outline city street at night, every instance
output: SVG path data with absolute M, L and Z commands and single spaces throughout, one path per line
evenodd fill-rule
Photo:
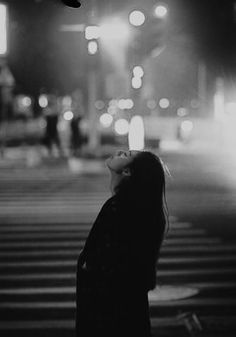
M 1 318 L 0 328 L 2 336 L 73 336 L 75 305 L 75 273 L 76 259 L 83 245 L 89 229 L 103 203 L 109 196 L 109 173 L 102 162 L 91 160 L 84 163 L 84 169 L 77 163 L 78 171 L 71 172 L 67 162 L 59 160 L 57 165 L 45 163 L 33 168 L 16 162 L 15 166 L 1 168 L 1 213 L 0 266 L 1 302 L 0 306 Z M 177 150 L 161 151 L 159 153 L 171 172 L 171 178 L 167 178 L 167 197 L 170 215 L 170 231 L 163 246 L 157 274 L 157 287 L 150 295 L 151 318 L 154 336 L 170 336 L 177 331 L 179 336 L 234 336 L 236 327 L 235 322 L 236 304 L 235 295 L 236 289 L 235 278 L 236 270 L 235 221 L 236 217 L 235 208 L 236 182 L 234 173 L 236 164 L 230 153 L 194 146 L 187 146 Z M 194 314 L 197 318 L 197 324 L 194 320 Z
M 236 77 L 236 0 L 30 0 L 0 0 L 0 337 L 236 337 Z

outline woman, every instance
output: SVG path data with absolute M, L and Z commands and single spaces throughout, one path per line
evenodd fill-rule
M 111 187 L 112 197 L 105 202 L 89 234 L 83 250 L 78 259 L 77 278 L 77 296 L 76 329 L 78 337 L 92 337 L 96 336 L 111 337 L 147 337 L 151 336 L 148 300 L 148 291 L 154 288 L 156 283 L 156 265 L 165 230 L 166 221 L 165 192 L 165 174 L 161 160 L 151 152 L 143 151 L 118 151 L 115 155 L 109 158 L 106 163 L 111 173 Z

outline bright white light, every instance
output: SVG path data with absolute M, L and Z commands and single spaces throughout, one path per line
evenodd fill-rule
M 113 117 L 109 114 L 107 113 L 105 113 L 101 115 L 100 118 L 100 122 L 103 126 L 104 127 L 110 127 L 113 121 Z
M 181 123 L 181 128 L 184 133 L 190 133 L 192 131 L 193 127 L 193 122 L 189 120 L 186 120 Z
M 129 22 L 134 26 L 140 26 L 144 24 L 146 18 L 145 17 L 144 13 L 138 10 L 135 10 L 131 12 L 129 16 Z
M 46 108 L 48 105 L 48 99 L 46 95 L 40 95 L 39 98 L 38 102 L 40 107 L 42 108 Z
M 22 98 L 22 105 L 25 107 L 30 107 L 30 106 L 32 102 L 31 98 L 27 96 L 26 96 Z
M 133 77 L 132 80 L 132 86 L 134 89 L 138 89 L 142 87 L 142 79 L 139 77 Z
M 120 119 L 116 121 L 114 127 L 115 128 L 115 132 L 119 135 L 124 135 L 128 134 L 129 130 L 129 122 L 125 119 Z
M 129 149 L 132 150 L 143 150 L 144 148 L 144 140 L 145 136 L 143 118 L 140 116 L 133 116 L 131 120 L 130 125 L 128 138 L 129 144 Z
M 5 55 L 7 52 L 7 9 L 6 5 L 2 4 L 0 4 L 0 55 Z
M 120 19 L 119 18 L 115 18 L 111 20 L 102 24 L 100 28 L 100 35 L 101 39 L 105 41 L 116 40 L 122 41 L 126 42 L 128 40 L 130 33 L 130 31 L 128 25 Z
M 132 109 L 134 107 L 134 103 L 132 99 L 126 99 L 126 109 Z
M 166 6 L 162 5 L 157 5 L 155 9 L 155 13 L 156 17 L 160 18 L 164 18 L 167 15 L 168 11 Z
M 66 121 L 69 121 L 73 119 L 74 115 L 72 111 L 68 111 L 64 112 L 63 116 Z
M 132 109 L 134 105 L 134 103 L 132 99 L 121 99 L 118 101 L 118 105 L 119 109 L 123 110 L 126 109 Z
M 161 100 L 160 98 L 159 104 L 161 108 L 165 109 L 169 107 L 170 103 L 170 101 L 166 98 L 162 98 Z
M 118 105 L 119 109 L 122 109 L 120 110 L 126 109 L 126 100 L 125 99 L 121 99 L 118 101 Z
M 133 73 L 134 77 L 143 77 L 144 75 L 144 71 L 142 67 L 140 66 L 135 66 L 133 69 Z
M 98 49 L 98 43 L 95 41 L 89 41 L 88 44 L 88 53 L 91 55 L 93 55 L 97 53 Z
M 85 38 L 88 40 L 98 39 L 100 36 L 100 28 L 97 26 L 87 26 L 85 29 Z

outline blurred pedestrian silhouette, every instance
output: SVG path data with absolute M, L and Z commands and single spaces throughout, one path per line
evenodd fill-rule
M 111 337 L 151 337 L 151 330 L 149 312 L 148 291 L 155 288 L 156 282 L 156 267 L 161 246 L 168 221 L 168 215 L 165 197 L 165 174 L 164 167 L 159 157 L 148 151 L 119 151 L 105 162 L 111 174 L 111 188 L 112 196 L 106 201 L 98 215 L 89 234 L 84 247 L 79 256 L 77 265 L 76 322 L 76 336 L 81 337 L 91 337 L 96 336 Z
M 72 100 L 71 109 L 73 113 L 73 118 L 72 118 L 70 123 L 71 135 L 71 154 L 74 156 L 81 156 L 81 150 L 83 143 L 83 136 L 81 130 L 81 122 L 83 118 L 84 114 L 84 109 L 82 100 L 82 96 L 81 92 L 78 90 L 72 93 Z
M 53 155 L 53 147 L 55 146 L 59 155 L 62 155 L 62 151 L 61 144 L 58 132 L 59 110 L 58 106 L 57 97 L 54 95 L 49 95 L 48 98 L 48 105 L 47 107 L 43 109 L 43 114 L 45 118 L 46 124 L 45 133 L 43 141 L 45 146 L 47 147 L 49 154 L 49 155 Z

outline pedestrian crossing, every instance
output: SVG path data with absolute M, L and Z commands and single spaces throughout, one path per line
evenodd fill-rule
M 100 207 L 109 196 L 107 176 L 90 176 L 70 174 L 64 171 L 60 173 L 46 170 L 17 171 L 10 177 L 5 171 L 0 180 L 0 336 L 33 336 L 74 336 L 76 260 Z M 209 235 L 205 229 L 170 216 L 170 231 L 163 245 L 157 271 L 157 288 L 149 293 L 150 313 L 154 332 L 162 327 L 164 331 L 173 327 L 192 335 L 184 319 L 178 319 L 180 312 L 194 312 L 206 326 L 209 321 L 214 325 L 213 317 L 220 321 L 224 315 L 229 321 L 236 313 L 236 247 L 232 244 L 226 244 L 221 238 Z

